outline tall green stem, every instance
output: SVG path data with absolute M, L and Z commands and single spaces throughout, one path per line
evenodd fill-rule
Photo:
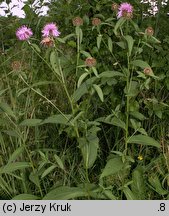
M 80 55 L 80 28 L 78 25 L 76 28 L 77 43 L 77 54 L 76 67 L 76 75 L 77 77 L 78 69 Z
M 130 85 L 130 69 L 129 62 L 130 64 L 129 59 L 129 55 L 127 54 L 128 67 L 126 77 L 126 126 L 125 130 L 126 128 L 125 135 L 125 155 L 127 154 L 128 142 L 128 137 L 129 121 L 129 107 L 130 97 L 129 93 Z

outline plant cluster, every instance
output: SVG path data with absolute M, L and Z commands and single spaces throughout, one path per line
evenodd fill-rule
M 8 39 L 2 38 L 3 43 L 0 64 L 1 69 L 0 102 L 0 199 L 113 199 L 168 199 L 169 175 L 169 126 L 168 122 L 169 108 L 169 97 L 168 52 L 169 38 L 157 38 L 157 31 L 152 22 L 145 21 L 146 25 L 141 25 L 138 20 L 143 20 L 137 9 L 137 5 L 133 5 L 129 2 L 93 1 L 83 1 L 79 4 L 75 1 L 66 1 L 64 7 L 60 6 L 56 18 L 52 14 L 55 9 L 55 3 L 52 4 L 51 16 L 44 18 L 37 18 L 37 23 L 28 22 L 28 18 L 19 21 L 20 27 L 13 17 L 14 28 L 10 23 L 8 28 L 12 28 L 13 36 L 7 34 Z M 56 3 L 57 7 L 62 1 Z

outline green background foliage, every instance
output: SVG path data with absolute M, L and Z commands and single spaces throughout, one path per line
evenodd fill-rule
M 145 200 L 154 199 L 168 199 L 169 177 L 169 126 L 168 122 L 169 114 L 169 68 L 168 64 L 169 30 L 166 26 L 168 22 L 168 3 L 163 7 L 161 1 L 157 2 L 159 11 L 154 15 L 149 12 L 150 4 L 142 4 L 138 1 L 128 1 L 134 6 L 133 19 L 117 18 L 116 12 L 111 9 L 113 1 L 104 0 L 98 1 L 72 0 L 51 1 L 48 17 L 39 17 L 27 4 L 24 8 L 26 16 L 23 20 L 16 17 L 0 17 L 0 39 L 1 43 L 0 60 L 0 199 L 113 199 Z M 60 37 L 56 38 L 54 47 L 45 47 L 40 43 L 42 39 L 41 32 L 44 25 L 50 22 L 56 23 L 61 33 Z M 34 34 L 29 43 L 18 41 L 15 35 L 16 29 L 22 25 L 27 25 L 33 30 Z M 88 57 L 96 58 L 97 64 L 92 67 L 87 67 L 85 63 Z M 83 18 L 83 26 L 73 26 L 72 21 L 77 16 Z M 92 26 L 92 20 L 95 16 L 101 20 L 101 24 L 97 26 Z M 154 36 L 149 36 L 145 33 L 146 27 L 154 28 Z M 145 75 L 144 70 L 148 67 L 152 70 L 150 75 Z

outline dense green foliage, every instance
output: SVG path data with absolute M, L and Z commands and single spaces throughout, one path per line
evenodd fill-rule
M 140 4 L 140 1 L 129 1 L 133 6 L 134 10 L 133 17 L 129 19 L 123 18 L 117 19 L 116 11 L 112 10 L 112 1 L 104 0 L 97 1 L 73 0 L 62 0 L 51 2 L 49 16 L 45 17 L 39 17 L 26 5 L 24 9 L 27 15 L 25 19 L 19 19 L 15 17 L 0 17 L 0 39 L 1 43 L 0 58 L 0 199 L 121 199 L 169 199 L 169 122 L 169 68 L 168 64 L 169 56 L 169 31 L 166 27 L 169 19 L 167 15 L 168 5 L 162 6 L 161 1 L 158 1 L 158 12 L 155 16 L 148 12 L 149 4 Z M 45 47 L 40 43 L 42 39 L 41 32 L 44 25 L 50 22 L 57 23 L 61 35 L 54 40 L 55 46 Z M 30 41 L 18 41 L 15 35 L 16 29 L 22 25 L 27 25 L 33 30 L 34 34 Z M 84 25 L 74 26 L 71 21 L 76 17 L 81 17 Z M 88 58 L 96 59 L 96 63 L 91 67 L 86 65 Z M 99 18 L 101 22 L 97 26 L 92 23 L 93 18 Z M 147 27 L 152 27 L 155 34 L 149 34 Z

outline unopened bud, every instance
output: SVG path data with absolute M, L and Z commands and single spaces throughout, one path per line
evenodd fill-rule
M 85 61 L 85 65 L 89 67 L 94 67 L 96 64 L 96 59 L 92 57 L 88 57 Z
M 83 25 L 83 19 L 79 17 L 75 17 L 72 21 L 74 26 L 79 26 Z
M 145 33 L 150 36 L 153 36 L 154 32 L 154 29 L 152 27 L 148 27 L 147 29 L 146 27 Z

